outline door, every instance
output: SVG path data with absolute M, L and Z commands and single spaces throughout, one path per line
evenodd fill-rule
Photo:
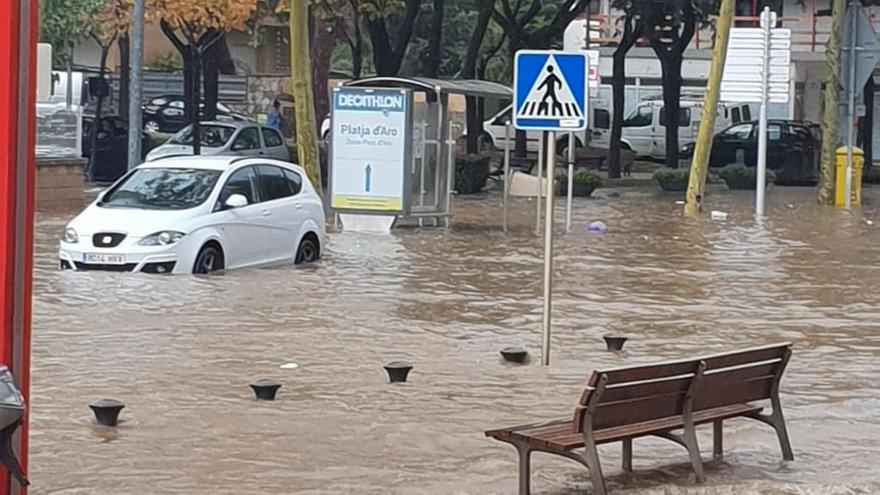
M 267 247 L 271 241 L 271 230 L 266 229 L 263 221 L 264 209 L 260 201 L 258 181 L 254 167 L 244 167 L 231 174 L 222 188 L 215 208 L 213 225 L 221 232 L 227 268 L 235 268 L 265 261 Z M 233 194 L 243 195 L 248 201 L 248 205 L 238 208 L 229 208 L 225 206 L 226 200 Z
M 233 141 L 230 148 L 231 154 L 246 156 L 259 156 L 261 151 L 260 139 L 259 132 L 257 127 L 246 127 L 241 129 Z
M 271 241 L 267 243 L 267 260 L 275 261 L 294 257 L 297 248 L 296 244 L 297 236 L 303 221 L 303 205 L 296 203 L 293 187 L 280 167 L 268 165 L 261 165 L 256 167 L 260 186 L 262 200 L 260 221 L 265 229 L 271 232 Z
M 127 130 L 124 124 L 117 117 L 103 117 L 98 128 L 95 165 L 93 171 L 93 176 L 96 181 L 103 182 L 113 182 L 124 174 L 127 170 Z
M 754 124 L 749 123 L 742 123 L 744 124 L 735 125 L 723 131 L 715 137 L 713 144 L 711 156 L 711 165 L 716 167 L 726 165 L 737 161 L 737 151 L 741 149 L 747 149 L 753 133 Z
M 285 142 L 284 141 L 279 132 L 271 128 L 263 127 L 261 130 L 264 146 L 264 148 L 261 154 L 271 158 L 286 161 L 290 161 L 290 155 Z
M 642 105 L 635 108 L 629 116 L 624 120 L 622 136 L 630 145 L 635 154 L 641 156 L 650 156 L 654 149 L 654 108 L 649 105 Z
M 784 162 L 786 157 L 786 150 L 790 148 L 789 144 L 783 140 L 789 137 L 790 133 L 784 133 L 782 125 L 772 123 L 768 125 L 767 154 L 767 168 L 775 170 L 779 169 Z

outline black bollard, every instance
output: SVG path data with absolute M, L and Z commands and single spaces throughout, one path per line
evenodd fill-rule
M 281 388 L 282 384 L 277 381 L 269 379 L 259 379 L 249 385 L 254 391 L 257 400 L 261 400 L 274 401 L 278 390 Z
M 384 366 L 385 369 L 389 376 L 390 383 L 402 382 L 406 382 L 409 372 L 414 368 L 412 364 L 404 362 L 393 362 Z
M 505 361 L 514 363 L 521 364 L 525 361 L 529 353 L 524 349 L 520 347 L 506 347 L 500 351 Z
M 121 411 L 126 406 L 122 402 L 112 399 L 101 399 L 90 404 L 89 406 L 93 411 L 98 422 L 102 425 L 111 427 L 115 427 L 118 421 L 118 417 Z
M 628 340 L 627 337 L 613 336 L 606 335 L 602 337 L 605 340 L 607 349 L 609 351 L 621 351 L 626 341 Z

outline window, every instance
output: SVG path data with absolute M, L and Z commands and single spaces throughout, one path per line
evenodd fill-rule
M 184 109 L 185 105 L 184 101 L 180 100 L 174 100 L 170 102 L 169 102 L 168 106 L 174 108 L 180 109 Z
M 222 147 L 228 142 L 235 130 L 233 127 L 218 125 L 200 125 L 200 141 L 203 146 L 212 147 Z M 192 145 L 193 141 L 192 130 L 192 126 L 190 125 L 179 131 L 170 141 L 171 144 L 175 144 Z
M 753 126 L 752 124 L 741 124 L 729 128 L 722 132 L 722 137 L 723 136 L 729 139 L 739 140 L 743 141 L 748 140 L 752 132 Z
M 232 150 L 237 151 L 259 149 L 260 145 L 258 131 L 256 127 L 247 127 L 249 128 L 242 129 L 232 145 Z
M 733 108 L 731 111 L 731 122 L 735 124 L 736 124 L 743 121 L 742 120 L 741 113 L 739 108 Z
M 508 107 L 503 113 L 495 118 L 493 122 L 493 126 L 505 126 L 508 121 L 512 121 L 512 107 Z
M 302 177 L 298 173 L 285 169 L 283 171 L 286 179 L 288 182 L 292 190 L 294 195 L 298 194 L 302 188 Z
M 593 113 L 593 124 L 595 128 L 600 129 L 609 129 L 611 126 L 611 120 L 610 111 L 603 109 L 595 109 Z
M 265 201 L 270 201 L 291 196 L 293 191 L 281 168 L 273 166 L 264 166 L 258 166 L 258 173 L 262 196 Z
M 165 168 L 142 168 L 135 171 L 105 195 L 98 206 L 105 207 L 136 208 L 144 209 L 179 210 L 196 207 L 206 201 L 220 175 L 219 171 L 212 170 Z
M 686 127 L 690 126 L 691 122 L 691 113 L 690 109 L 686 108 L 679 108 L 679 127 Z M 661 108 L 659 118 L 661 127 L 666 125 L 665 113 L 665 108 Z
M 772 124 L 768 126 L 768 141 L 778 141 L 781 139 L 782 131 L 781 126 L 777 124 Z
M 750 112 L 750 108 L 747 104 L 742 107 L 742 117 L 743 121 L 750 121 L 752 120 Z
M 275 147 L 284 145 L 283 139 L 281 137 L 278 132 L 273 129 L 267 128 L 261 128 L 264 142 L 266 147 Z
M 642 127 L 651 126 L 653 119 L 653 108 L 649 106 L 641 106 L 636 108 L 624 122 L 623 127 Z
M 228 179 L 218 199 L 221 210 L 229 198 L 234 194 L 239 194 L 245 196 L 250 204 L 258 202 L 257 187 L 257 178 L 255 173 L 253 167 L 247 167 L 234 172 Z

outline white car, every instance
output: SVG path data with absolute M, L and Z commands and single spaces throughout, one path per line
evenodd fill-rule
M 289 161 L 290 153 L 282 136 L 277 130 L 247 122 L 201 122 L 200 129 L 201 155 L 210 156 L 228 155 L 249 156 L 257 156 Z M 147 162 L 167 157 L 193 155 L 193 140 L 192 125 L 187 125 L 165 143 L 150 151 L 146 156 Z
M 173 157 L 142 164 L 104 192 L 65 228 L 60 245 L 61 269 L 84 270 L 104 270 L 153 273 L 203 273 L 289 261 L 299 263 L 316 261 L 322 253 L 325 230 L 323 203 L 301 167 L 277 160 L 247 157 Z

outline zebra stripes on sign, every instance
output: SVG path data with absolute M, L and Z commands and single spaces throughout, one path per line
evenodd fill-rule
M 549 106 L 536 101 L 527 101 L 521 110 L 520 117 L 535 118 L 546 116 L 556 118 L 560 117 L 565 118 L 578 118 L 582 117 L 578 107 L 574 102 L 564 102 L 560 103 L 561 107 L 558 115 L 553 115 Z

